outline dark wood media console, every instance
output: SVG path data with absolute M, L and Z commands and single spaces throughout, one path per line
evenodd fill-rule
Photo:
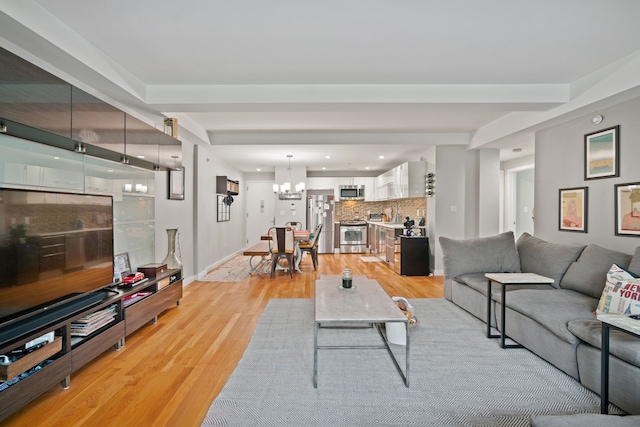
M 158 315 L 168 308 L 179 305 L 182 294 L 182 270 L 167 270 L 164 274 L 128 288 L 109 288 L 107 298 L 97 304 L 68 316 L 46 323 L 36 330 L 0 345 L 0 355 L 22 347 L 27 343 L 48 333 L 53 332 L 56 338 L 60 337 L 62 341 L 62 349 L 51 356 L 52 350 L 47 348 L 48 344 L 30 353 L 28 357 L 33 360 L 25 370 L 31 373 L 8 387 L 6 385 L 16 380 L 8 377 L 6 382 L 0 382 L 0 422 L 27 404 L 58 383 L 64 388 L 69 388 L 72 374 L 104 352 L 112 348 L 118 350 L 124 345 L 126 336 L 152 321 L 155 323 Z M 82 337 L 72 336 L 72 324 L 76 324 L 81 318 L 115 308 L 113 321 Z M 130 298 L 138 294 L 146 295 L 139 298 Z

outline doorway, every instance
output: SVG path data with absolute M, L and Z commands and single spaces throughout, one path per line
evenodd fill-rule
M 506 205 L 509 206 L 508 212 L 507 225 L 506 229 L 514 232 L 516 239 L 520 237 L 525 232 L 534 235 L 534 198 L 535 170 L 533 166 L 508 171 L 508 189 L 506 193 L 507 197 Z
M 247 246 L 251 246 L 260 241 L 260 236 L 266 234 L 269 228 L 275 224 L 275 201 L 277 196 L 273 191 L 273 182 L 251 181 L 247 181 L 246 204 L 247 215 L 246 222 L 246 242 Z

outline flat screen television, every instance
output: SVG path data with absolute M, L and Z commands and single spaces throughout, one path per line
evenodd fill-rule
M 0 330 L 73 300 L 111 284 L 113 277 L 113 200 L 111 196 L 0 188 Z

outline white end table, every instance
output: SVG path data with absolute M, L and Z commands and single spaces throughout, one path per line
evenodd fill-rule
M 487 326 L 487 330 L 486 334 L 487 338 L 500 338 L 500 344 L 501 348 L 522 348 L 521 344 L 505 344 L 505 318 L 506 296 L 506 287 L 509 285 L 543 285 L 552 284 L 555 280 L 550 278 L 533 273 L 486 273 L 487 280 L 487 316 L 486 320 Z M 501 329 L 499 335 L 491 334 L 491 303 L 492 301 L 491 286 L 492 281 L 501 285 Z

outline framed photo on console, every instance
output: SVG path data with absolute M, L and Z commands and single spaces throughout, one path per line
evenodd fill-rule
M 585 135 L 585 180 L 602 178 L 615 177 L 619 177 L 619 125 L 613 127 Z
M 559 230 L 564 231 L 587 232 L 587 218 L 588 196 L 588 187 L 580 187 L 576 188 L 559 189 Z
M 616 235 L 625 236 L 640 236 L 640 182 L 635 183 L 619 184 L 615 185 L 615 203 Z
M 130 262 L 128 253 L 122 253 L 114 256 L 114 272 L 113 283 L 117 285 L 122 283 L 123 278 L 132 272 L 131 271 Z

